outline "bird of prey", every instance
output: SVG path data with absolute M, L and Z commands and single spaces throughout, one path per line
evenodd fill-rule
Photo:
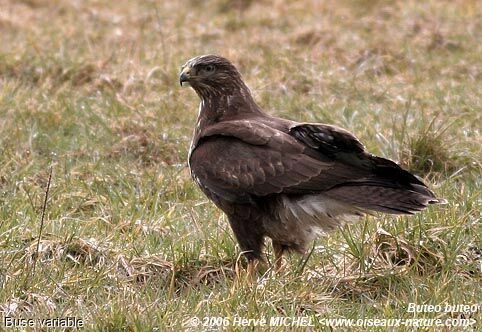
M 250 263 L 264 261 L 263 250 L 265 238 L 271 239 L 275 256 L 275 267 L 280 268 L 283 253 L 287 250 L 305 253 L 308 243 L 322 234 L 335 230 L 347 223 L 355 221 L 371 210 L 393 214 L 412 214 L 425 208 L 430 204 L 442 203 L 424 183 L 392 161 L 368 153 L 360 141 L 350 132 L 332 125 L 317 123 L 301 123 L 268 115 L 256 103 L 235 66 L 225 58 L 215 55 L 202 55 L 189 60 L 183 65 L 180 75 L 180 84 L 187 82 L 195 91 L 201 100 L 188 160 L 192 177 L 207 197 L 227 215 L 231 227 L 242 251 Z

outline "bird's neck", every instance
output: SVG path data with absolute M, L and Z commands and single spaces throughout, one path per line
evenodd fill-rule
M 197 145 L 197 143 L 202 135 L 204 129 L 219 122 L 224 121 L 234 120 L 238 118 L 244 118 L 249 115 L 259 117 L 267 116 L 256 103 L 247 89 L 247 93 L 244 94 L 222 95 L 214 96 L 210 98 L 201 98 L 201 102 L 199 106 L 199 111 L 196 125 L 194 131 L 190 151 L 192 151 Z
M 256 103 L 251 95 L 250 91 L 247 89 L 241 89 L 235 93 L 227 95 L 215 95 L 202 98 L 201 101 L 198 118 L 198 127 L 202 128 L 221 121 L 225 121 L 237 118 L 238 117 L 245 117 L 249 115 L 256 115 L 261 116 L 264 114 L 261 109 Z

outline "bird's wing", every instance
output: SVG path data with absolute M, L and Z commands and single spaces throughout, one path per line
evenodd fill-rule
M 290 127 L 289 134 L 296 138 L 308 146 L 312 148 L 328 155 L 332 155 L 340 153 L 362 153 L 365 149 L 362 143 L 351 133 L 341 128 L 332 125 L 320 124 L 302 123 L 300 124 L 296 124 Z
M 352 167 L 344 167 L 337 164 L 336 159 L 317 151 L 310 147 L 296 137 L 259 122 L 247 120 L 239 120 L 219 123 L 206 129 L 190 157 L 190 163 L 192 174 L 202 186 L 222 197 L 231 200 L 239 200 L 251 195 L 262 196 L 278 193 L 284 193 L 303 194 L 320 192 L 350 179 L 354 176 Z M 347 142 L 343 141 L 343 150 L 348 153 L 349 146 Z M 330 143 L 332 151 L 336 150 L 336 139 Z M 307 149 L 312 152 L 307 154 Z
M 291 127 L 285 132 L 263 123 L 246 120 L 219 123 L 206 129 L 190 157 L 191 173 L 202 187 L 229 201 L 245 202 L 251 200 L 252 196 L 265 196 L 278 193 L 293 194 L 314 194 L 322 192 L 326 195 L 353 205 L 367 209 L 392 213 L 411 213 L 423 209 L 427 204 L 440 202 L 435 196 L 422 182 L 390 160 L 374 156 L 366 152 L 362 144 L 349 132 L 333 126 L 317 124 L 297 124 Z
M 338 166 L 342 165 L 351 167 L 354 171 L 351 179 L 339 183 L 325 192 L 328 196 L 362 207 L 372 210 L 393 213 L 411 213 L 424 209 L 428 204 L 443 203 L 444 199 L 437 199 L 432 191 L 426 187 L 424 183 L 392 161 L 387 159 L 371 155 L 365 151 L 364 147 L 357 138 L 345 130 L 335 126 L 320 124 L 298 124 L 291 127 L 289 133 L 307 146 L 322 154 L 336 160 Z

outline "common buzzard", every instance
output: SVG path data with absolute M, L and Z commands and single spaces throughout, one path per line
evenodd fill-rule
M 256 103 L 235 66 L 226 59 L 215 55 L 202 55 L 188 61 L 181 67 L 180 84 L 188 82 L 201 99 L 198 117 L 190 149 L 188 161 L 192 177 L 209 199 L 225 212 L 238 242 L 249 262 L 263 260 L 261 256 L 265 238 L 271 238 L 275 255 L 276 266 L 280 267 L 283 251 L 290 250 L 304 253 L 309 242 L 317 238 L 320 234 L 335 230 L 346 223 L 355 221 L 369 211 L 377 211 L 394 214 L 412 214 L 425 208 L 430 204 L 442 203 L 426 185 L 392 161 L 368 153 L 362 144 L 353 134 L 336 126 L 317 123 L 300 123 L 267 115 Z

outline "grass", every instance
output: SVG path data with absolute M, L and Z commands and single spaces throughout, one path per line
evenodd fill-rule
M 317 328 L 329 330 L 318 321 L 327 318 L 474 318 L 480 327 L 481 312 L 407 312 L 408 305 L 481 304 L 481 152 L 482 14 L 476 1 L 360 1 L 276 3 L 232 0 L 196 1 L 4 1 L 0 4 L 0 286 L 0 311 L 10 318 L 82 317 L 88 330 L 109 331 L 198 330 L 184 323 L 193 317 L 261 318 L 303 316 L 311 317 Z M 289 258 L 289 267 L 282 276 L 261 278 L 254 286 L 237 277 L 239 252 L 225 217 L 206 199 L 191 180 L 186 163 L 188 147 L 197 112 L 197 97 L 191 90 L 178 88 L 179 66 L 190 57 L 205 53 L 219 53 L 231 59 L 239 68 L 260 104 L 270 113 L 300 121 L 317 121 L 339 125 L 355 133 L 373 153 L 396 160 L 426 180 L 438 195 L 450 201 L 446 206 L 435 206 L 416 216 L 375 216 L 316 241 L 309 259 L 294 255 Z M 48 202 L 43 204 L 51 166 L 52 176 Z M 228 330 L 243 330 L 240 326 L 229 325 Z

